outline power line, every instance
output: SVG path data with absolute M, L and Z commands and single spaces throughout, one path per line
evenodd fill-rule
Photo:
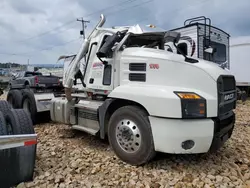
M 155 0 L 150 0 L 143 2 L 139 4 L 129 7 L 123 8 L 125 9 L 120 9 L 113 12 L 108 13 L 105 15 L 109 15 L 119 12 L 124 11 L 129 9 L 134 8 L 141 6 L 145 4 L 147 4 L 154 1 Z
M 29 54 L 34 52 L 38 52 L 50 50 L 56 47 L 63 46 L 64 46 L 68 44 L 76 41 L 80 39 L 78 38 L 72 40 L 62 43 L 63 44 L 54 45 L 50 47 L 42 49 L 40 49 L 28 52 L 22 53 L 18 54 L 20 55 L 21 54 L 21 55 L 25 54 Z
M 76 20 L 72 20 L 70 21 L 69 21 L 60 26 L 54 28 L 45 32 L 39 34 L 28 38 L 23 40 L 18 41 L 16 42 L 21 42 L 21 43 L 25 41 L 40 37 L 50 33 L 51 32 L 55 30 L 57 30 L 61 28 L 74 22 Z M 127 0 L 122 2 L 121 2 L 105 8 L 103 9 L 101 9 L 99 10 L 86 15 L 83 17 L 88 17 L 97 13 L 102 12 L 111 8 L 121 5 L 125 3 L 128 3 L 133 2 L 138 0 Z M 68 30 L 67 28 L 66 30 Z
M 27 56 L 25 55 L 13 53 L 8 53 L 0 52 L 0 55 L 15 56 Z
M 78 39 L 73 39 L 75 40 L 71 41 L 58 45 L 53 46 L 48 48 L 37 50 L 36 50 L 29 52 L 22 53 L 18 54 L 14 54 L 20 56 L 26 54 L 32 53 L 38 51 L 43 51 L 53 49 L 55 47 L 65 45 L 74 41 Z M 109 15 L 113 14 L 119 11 L 119 12 L 122 11 L 133 8 L 144 5 L 145 4 L 149 3 L 155 0 L 148 0 L 148 1 L 132 6 L 124 8 L 125 9 L 121 9 L 117 11 L 112 12 L 107 15 Z M 85 30 L 84 32 L 85 27 L 85 23 L 90 23 L 90 21 L 83 20 L 83 18 L 79 19 L 77 19 L 77 21 L 81 21 L 82 22 L 83 32 L 82 32 L 84 39 L 85 37 Z M 129 2 L 135 1 L 137 0 L 129 0 L 125 2 L 131 1 Z M 140 22 L 143 21 L 147 20 L 149 18 L 141 20 L 140 21 Z
M 15 42 L 22 43 L 26 41 L 41 37 L 50 33 L 55 30 L 57 30 L 61 28 L 74 22 L 73 20 L 68 22 L 67 22 L 60 26 L 54 28 L 50 30 L 39 34 L 20 41 L 17 41 Z M 86 15 L 85 17 L 89 17 L 90 16 L 106 10 L 113 8 L 117 6 L 119 6 L 126 3 L 132 3 L 136 1 L 139 1 L 137 0 L 127 0 L 122 2 L 121 2 L 105 8 L 91 13 Z M 60 32 L 64 32 L 74 27 L 71 27 L 62 31 L 58 31 Z M 85 33 L 84 28 L 82 31 L 83 36 L 84 34 L 83 38 L 85 38 Z M 121 10 L 121 11 L 125 10 L 129 8 L 133 8 L 134 7 L 129 7 L 127 8 Z M 109 13 L 109 15 L 117 12 L 119 11 L 117 11 Z M 83 24 L 83 28 L 85 27 L 85 24 Z M 140 6 L 140 5 L 136 5 L 135 7 Z M 142 3 L 141 6 L 142 5 L 146 3 Z M 149 0 L 152 1 L 154 0 Z
M 66 25 L 68 25 L 74 22 L 76 20 L 71 21 L 67 22 L 60 26 L 54 28 L 54 29 L 41 33 L 38 35 L 33 36 L 23 40 L 19 41 L 16 41 L 21 43 L 22 43 L 22 42 L 33 39 L 39 37 L 43 36 L 53 31 L 61 28 L 65 26 Z
M 16 42 L 22 42 L 36 38 L 46 35 L 55 30 L 57 30 L 61 28 L 74 22 L 74 20 L 70 20 L 72 21 L 67 22 L 60 26 L 54 28 L 48 31 L 41 33 L 40 34 L 23 40 L 19 41 Z M 107 10 L 126 3 L 132 3 L 136 1 L 139 1 L 137 0 L 128 0 L 121 2 L 105 8 L 99 10 L 86 15 L 83 17 L 88 17 L 93 15 Z M 132 8 L 140 6 L 144 4 L 149 3 L 155 0 L 150 0 L 145 2 L 144 2 L 140 4 L 130 7 L 129 7 L 122 9 L 106 14 L 106 15 L 110 15 L 115 13 L 118 12 L 126 10 L 130 8 Z M 69 28 L 62 31 L 61 32 L 67 31 L 69 29 L 74 28 L 72 27 Z
M 109 9 L 113 8 L 117 6 L 119 6 L 126 3 L 131 3 L 139 0 L 125 0 L 127 1 L 123 1 L 119 3 L 113 5 L 99 10 L 86 15 L 83 17 L 88 17 L 94 15 L 98 13 L 101 13 Z
M 34 52 L 40 52 L 50 50 L 56 47 L 64 46 L 70 43 L 72 43 L 80 39 L 78 38 L 77 38 L 63 43 L 62 44 L 54 45 L 53 46 L 41 49 L 39 49 L 27 52 L 21 53 L 0 53 L 0 55 L 15 56 L 22 56 L 26 57 L 31 56 L 26 54 L 30 54 Z
M 77 40 L 79 39 L 75 39 L 71 41 L 69 41 L 67 42 L 59 45 L 55 45 L 48 48 L 37 50 L 36 50 L 29 52 L 17 54 L 7 53 L 0 53 L 0 54 L 5 55 L 13 55 L 22 56 L 23 54 L 27 54 L 32 53 L 38 51 L 43 51 L 53 49 L 53 48 L 58 46 L 62 46 L 75 41 L 76 40 Z M 116 11 L 108 13 L 108 15 L 114 14 L 114 13 L 122 11 L 133 8 L 138 7 L 151 2 L 155 0 L 149 0 L 144 2 L 143 2 L 139 4 L 137 4 L 133 6 L 127 7 L 123 9 L 120 9 Z M 127 1 L 120 3 L 117 4 L 109 7 L 113 7 L 118 5 L 118 4 L 122 4 L 126 2 L 133 2 L 138 0 L 128 0 Z M 141 20 L 138 22 L 141 22 L 149 19 L 147 18 Z M 82 19 L 82 20 L 79 19 L 78 21 L 86 21 Z M 85 30 L 85 26 L 83 23 L 82 25 Z M 44 32 L 43 34 L 50 32 L 51 31 L 46 31 L 48 32 Z M 95 14 L 93 13 L 90 14 L 86 16 L 86 17 L 92 14 Z M 200 2 L 202 2 L 206 1 L 204 0 L 202 1 Z M 105 8 L 106 10 L 109 8 Z M 88 23 L 90 22 L 88 21 L 87 21 Z M 97 10 L 96 13 L 98 12 Z M 103 8 L 102 10 L 104 10 Z M 60 27 L 62 27 L 61 25 Z M 40 35 L 42 35 L 41 33 Z M 190 8 L 190 5 L 189 6 Z

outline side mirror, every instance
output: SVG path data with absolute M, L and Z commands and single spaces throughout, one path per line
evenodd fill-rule
M 13 75 L 11 76 L 14 81 L 16 78 L 16 77 L 17 76 Z
M 178 43 L 180 39 L 181 34 L 178 32 L 171 31 L 167 31 L 164 36 L 164 38 L 165 42 L 169 42 Z
M 112 35 L 113 36 L 108 36 L 106 39 L 104 43 L 98 52 L 96 53 L 97 57 L 101 58 L 103 57 L 107 57 L 110 52 L 112 51 L 112 47 L 114 46 L 116 42 L 120 41 L 121 37 L 121 36 L 120 32 L 118 32 Z

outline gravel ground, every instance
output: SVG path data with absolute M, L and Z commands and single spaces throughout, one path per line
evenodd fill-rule
M 191 155 L 172 155 L 158 154 L 157 158 L 149 164 L 142 167 L 134 167 L 127 164 L 118 159 L 110 148 L 108 142 L 78 131 L 74 131 L 65 125 L 48 123 L 37 125 L 35 128 L 38 134 L 39 140 L 34 181 L 23 184 L 19 187 L 58 187 L 62 188 L 89 187 L 147 187 L 159 188 L 172 187 L 178 188 L 187 187 L 226 187 L 250 187 L 250 154 L 249 150 L 250 142 L 250 122 L 250 101 L 244 105 L 239 103 L 236 111 L 237 119 L 237 124 L 231 139 L 215 154 Z

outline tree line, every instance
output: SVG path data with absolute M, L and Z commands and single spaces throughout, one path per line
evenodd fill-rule
M 0 63 L 0 68 L 12 68 L 10 67 L 14 68 L 18 67 L 22 67 L 25 65 L 21 65 L 17 63 L 13 63 L 10 62 L 6 63 Z

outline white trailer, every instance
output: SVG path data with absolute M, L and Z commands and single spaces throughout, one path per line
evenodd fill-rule
M 250 81 L 250 76 L 249 72 L 250 68 L 250 36 L 246 36 L 242 37 L 239 37 L 231 38 L 230 43 L 230 72 L 235 76 L 236 82 L 236 86 L 241 90 L 245 90 L 249 95 L 248 89 L 249 91 Z
M 184 26 L 170 30 L 172 31 L 181 32 L 181 37 L 177 45 L 185 54 L 195 58 L 199 58 L 221 65 L 223 64 L 225 68 L 229 69 L 230 65 L 229 60 L 229 41 L 230 35 L 224 31 L 217 27 L 213 26 L 210 19 L 203 16 L 189 19 L 184 22 Z M 166 43 L 165 46 L 168 51 L 172 51 L 176 53 L 181 53 L 174 48 L 173 44 Z

